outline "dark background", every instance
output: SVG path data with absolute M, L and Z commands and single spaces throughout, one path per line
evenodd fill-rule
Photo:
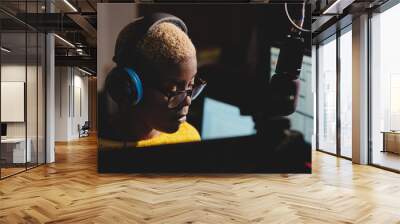
M 265 107 L 275 106 L 265 104 L 265 91 L 270 75 L 270 48 L 274 46 L 279 48 L 292 26 L 286 16 L 283 4 L 254 5 L 250 4 L 142 4 L 138 5 L 139 15 L 143 16 L 155 12 L 164 12 L 172 14 L 182 19 L 188 27 L 188 34 L 197 49 L 198 54 L 212 48 L 220 48 L 220 54 L 216 62 L 203 65 L 201 60 L 198 56 L 198 74 L 209 83 L 204 91 L 191 105 L 188 122 L 194 125 L 201 134 L 202 128 L 203 98 L 208 97 L 233 105 L 240 107 L 242 115 L 251 115 L 260 111 L 265 111 Z M 311 57 L 311 33 L 302 32 L 302 36 L 305 40 L 305 54 Z M 289 4 L 289 11 L 293 19 L 300 15 L 302 4 Z M 309 28 L 311 23 L 310 7 L 306 6 L 305 28 Z

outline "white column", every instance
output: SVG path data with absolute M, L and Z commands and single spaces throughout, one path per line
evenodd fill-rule
M 46 163 L 50 163 L 55 162 L 55 147 L 54 143 L 55 127 L 55 47 L 54 34 L 50 33 L 46 35 L 46 97 Z M 46 6 L 48 8 L 47 12 L 54 12 L 54 6 L 48 0 Z
M 352 105 L 352 159 L 354 163 L 361 164 L 368 164 L 368 38 L 368 15 L 362 15 L 354 19 L 353 18 L 352 31 L 352 49 L 353 53 L 352 58 L 352 68 L 353 72 L 352 85 L 352 92 L 353 96 Z
M 55 71 L 54 69 L 55 65 L 55 61 L 54 46 L 55 48 L 54 39 L 54 34 L 47 34 L 46 39 L 47 50 L 46 55 L 47 65 L 46 70 L 47 68 L 46 75 L 47 73 L 46 80 L 46 110 L 46 163 L 50 163 L 55 161 L 55 148 L 54 144 L 55 124 Z

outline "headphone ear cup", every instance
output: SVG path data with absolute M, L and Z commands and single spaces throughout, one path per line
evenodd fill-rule
M 134 69 L 130 68 L 124 68 L 124 70 L 128 76 L 130 81 L 131 87 L 132 92 L 134 92 L 134 96 L 133 98 L 132 96 L 132 101 L 133 105 L 137 105 L 141 100 L 143 97 L 143 87 L 142 82 L 139 76 Z M 133 94 L 131 95 L 133 96 Z
M 122 105 L 136 105 L 141 100 L 143 93 L 141 82 L 139 78 L 135 72 L 136 76 L 131 74 L 130 75 L 132 69 L 128 69 L 119 67 L 115 67 L 117 68 L 112 69 L 108 75 L 106 80 L 107 90 L 110 96 L 117 104 Z

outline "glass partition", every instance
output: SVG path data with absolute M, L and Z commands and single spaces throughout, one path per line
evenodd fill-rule
M 1 34 L 1 79 L 1 117 L 2 129 L 1 152 L 1 175 L 4 177 L 26 170 L 26 162 L 30 162 L 31 154 L 30 147 L 30 141 L 27 141 L 26 97 L 27 85 L 27 67 L 26 62 L 27 58 L 26 37 L 26 32 L 16 32 L 4 33 Z
M 25 16 L 24 12 L 33 13 L 41 12 L 44 1 L 9 1 L 5 2 L 1 1 L 0 6 L 14 12 L 11 13 L 0 12 L 0 36 L 1 54 L 0 61 L 1 71 L 0 75 L 1 87 L 1 104 L 0 108 L 1 112 L 1 135 L 2 135 L 0 147 L 0 178 L 4 178 L 17 173 L 27 170 L 45 162 L 45 68 L 45 35 L 32 26 L 17 19 Z

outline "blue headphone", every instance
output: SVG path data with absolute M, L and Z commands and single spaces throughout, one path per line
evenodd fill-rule
M 138 104 L 143 97 L 143 89 L 141 80 L 138 75 L 133 69 L 129 68 L 124 68 L 129 77 L 129 79 L 131 83 L 132 89 L 131 94 L 135 94 L 133 93 L 136 92 L 136 96 L 133 100 L 133 104 L 135 105 Z
M 138 55 L 136 48 L 136 43 L 143 38 L 144 35 L 155 26 L 163 22 L 169 22 L 174 24 L 186 33 L 188 32 L 185 23 L 179 18 L 167 13 L 155 13 L 142 17 L 127 25 L 120 33 L 117 38 L 113 60 L 118 65 L 111 70 L 106 79 L 106 88 L 109 94 L 114 101 L 119 104 L 123 103 L 123 104 L 127 103 L 131 105 L 136 105 L 143 99 L 143 84 L 137 69 L 133 68 L 137 65 L 143 62 Z

